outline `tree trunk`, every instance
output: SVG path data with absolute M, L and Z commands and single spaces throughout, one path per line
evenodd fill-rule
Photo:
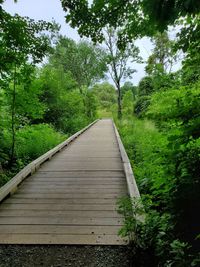
M 15 146 L 16 137 L 15 120 L 15 109 L 16 93 L 16 64 L 15 66 L 14 74 L 13 85 L 13 90 L 11 112 L 11 125 L 12 141 L 11 149 L 10 160 L 9 165 L 12 166 L 14 160 Z
M 3 173 L 3 170 L 1 162 L 0 165 L 0 174 Z
M 122 116 L 122 112 L 121 97 L 121 88 L 119 83 L 117 84 L 118 96 L 118 119 L 121 120 Z

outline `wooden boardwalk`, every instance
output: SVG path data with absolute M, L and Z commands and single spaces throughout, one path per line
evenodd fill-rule
M 0 206 L 0 244 L 105 244 L 114 245 L 125 244 L 127 240 L 122 240 L 118 235 L 118 231 L 122 225 L 123 219 L 116 211 L 116 203 L 117 199 L 128 194 L 127 181 L 127 175 L 125 171 L 117 135 L 113 124 L 111 120 L 100 120 L 89 128 L 77 138 L 48 161 L 42 164 L 40 168 L 32 175 L 24 180 L 15 193 L 3 200 Z

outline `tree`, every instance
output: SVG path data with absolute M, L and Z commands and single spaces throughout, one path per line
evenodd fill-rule
M 184 26 L 183 27 L 181 31 L 177 34 L 177 41 L 176 45 L 177 49 L 181 49 L 185 53 L 185 57 L 182 63 L 183 66 L 182 71 L 182 78 L 185 84 L 195 83 L 193 82 L 198 80 L 200 77 L 199 63 L 200 61 L 200 49 L 199 45 L 200 39 L 200 16 L 199 14 L 194 17 L 186 18 L 185 18 L 179 21 L 179 23 Z
M 127 78 L 131 78 L 133 73 L 135 72 L 135 69 L 131 68 L 129 65 L 130 61 L 131 63 L 135 62 L 139 62 L 142 60 L 139 56 L 139 49 L 133 44 L 127 44 L 125 48 L 126 49 L 121 50 L 119 49 L 118 44 L 118 32 L 116 31 L 112 28 L 107 28 L 105 31 L 104 36 L 104 40 L 107 50 L 107 61 L 109 68 L 109 72 L 112 79 L 117 89 L 118 95 L 118 118 L 120 119 L 122 115 L 122 109 L 121 102 L 122 98 L 121 93 L 121 85 L 122 79 Z
M 147 73 L 147 74 L 152 75 L 162 74 L 166 73 L 170 73 L 172 70 L 173 64 L 175 64 L 178 58 L 177 50 L 175 53 L 174 47 L 175 45 L 175 41 L 170 40 L 167 32 L 160 33 L 158 32 L 152 39 L 152 41 L 154 45 L 154 47 L 152 55 L 148 58 L 147 65 L 145 69 Z
M 50 57 L 49 61 L 54 67 L 58 67 L 62 66 L 65 72 L 71 72 L 73 79 L 77 82 L 80 92 L 83 93 L 83 86 L 88 87 L 104 77 L 104 75 L 107 69 L 106 64 L 104 51 L 99 47 L 92 44 L 84 40 L 77 43 L 71 39 L 61 36 L 58 40 L 55 48 L 53 53 Z
M 83 102 L 84 108 L 84 113 L 86 117 L 90 120 L 95 117 L 95 112 L 96 108 L 95 103 L 93 97 L 88 90 L 95 82 L 103 78 L 107 69 L 106 63 L 105 52 L 98 46 L 92 44 L 87 41 L 83 40 L 77 43 L 73 40 L 62 36 L 60 36 L 57 41 L 55 48 L 52 54 L 49 58 L 49 68 L 55 70 L 57 69 L 62 70 L 63 75 L 70 75 L 71 79 L 76 83 L 76 88 L 78 88 L 82 96 L 81 98 Z M 93 101 L 94 105 L 94 113 L 92 110 L 92 103 L 88 103 Z M 57 116 L 58 121 L 59 123 L 61 117 Z M 60 109 L 59 105 L 57 109 Z M 68 81 L 65 82 L 68 84 Z
M 138 87 L 133 85 L 132 82 L 128 81 L 127 82 L 126 81 L 122 87 L 121 88 L 121 89 L 122 99 L 126 93 L 126 92 L 131 91 L 133 95 L 133 99 L 135 100 L 138 93 Z
M 93 92 L 97 100 L 97 102 L 100 108 L 103 109 L 110 110 L 112 105 L 116 104 L 117 102 L 117 93 L 114 86 L 108 83 L 109 82 L 105 82 L 100 84 L 95 84 L 92 88 L 92 92 Z
M 142 78 L 139 83 L 138 88 L 138 95 L 141 96 L 146 96 L 150 95 L 153 91 L 154 90 L 153 85 L 153 81 L 151 77 L 147 76 L 143 78 Z
M 123 97 L 122 102 L 123 113 L 127 115 L 133 115 L 134 99 L 134 98 L 133 94 L 131 90 L 127 90 L 129 91 L 126 91 Z
M 1 85 L 4 89 L 12 87 L 12 100 L 10 104 L 11 116 L 11 126 L 12 138 L 10 156 L 10 164 L 12 165 L 14 158 L 16 135 L 16 97 L 17 87 L 20 85 L 29 83 L 33 66 L 38 63 L 41 62 L 45 55 L 49 52 L 50 48 L 50 40 L 46 34 L 44 34 L 44 31 L 49 31 L 53 32 L 58 29 L 57 25 L 53 23 L 47 23 L 43 21 L 36 22 L 28 18 L 24 18 L 17 15 L 12 16 L 5 12 L 1 7 L 0 12 L 0 26 L 1 30 L 0 41 L 0 65 Z
M 92 37 L 95 42 L 103 39 L 102 29 L 107 25 L 117 28 L 119 27 L 123 28 L 122 41 L 132 40 L 136 36 L 152 35 L 159 30 L 167 29 L 167 25 L 172 25 L 176 19 L 184 16 L 193 17 L 200 12 L 200 2 L 192 0 L 175 0 L 171 1 L 165 0 L 151 0 L 153 1 L 145 0 L 134 0 L 136 1 L 129 0 L 111 1 L 113 0 L 101 1 L 95 1 L 91 4 L 86 0 L 78 1 L 80 0 L 61 0 L 63 8 L 67 13 L 66 20 L 70 23 L 72 27 L 78 27 L 79 34 Z
M 134 104 L 134 112 L 137 116 L 138 117 L 143 117 L 150 103 L 150 95 L 153 93 L 154 89 L 153 85 L 153 81 L 152 77 L 148 76 L 146 76 L 141 79 L 138 86 L 138 95 L 136 100 Z
M 66 105 L 66 94 L 72 91 L 77 90 L 77 83 L 74 81 L 70 72 L 64 72 L 62 65 L 56 68 L 47 63 L 44 67 L 40 70 L 38 80 L 37 78 L 37 83 L 40 85 L 41 95 L 40 99 L 47 107 L 44 114 L 44 119 L 43 117 L 44 122 L 52 124 L 56 129 L 65 132 L 65 128 L 66 128 L 64 119 L 66 115 L 66 111 L 68 107 Z

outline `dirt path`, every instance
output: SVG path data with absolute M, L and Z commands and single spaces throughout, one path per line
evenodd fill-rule
M 19 245 L 0 245 L 0 267 L 134 267 L 130 261 L 129 256 L 130 250 L 125 246 L 62 246 L 58 246 L 54 245 L 50 246 Z

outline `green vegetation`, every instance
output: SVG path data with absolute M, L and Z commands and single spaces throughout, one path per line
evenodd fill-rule
M 142 196 L 142 202 L 146 215 L 144 222 L 141 222 L 135 214 L 141 214 L 140 207 L 134 199 L 132 205 L 130 200 L 123 200 L 120 204 L 120 212 L 125 215 L 125 224 L 120 233 L 133 238 L 133 254 L 138 255 L 142 253 L 140 265 L 142 261 L 146 257 L 146 263 L 142 263 L 146 266 L 149 260 L 148 256 L 153 260 L 152 265 L 147 266 L 199 266 L 200 261 L 199 248 L 199 229 L 200 221 L 197 215 L 199 209 L 200 183 L 199 171 L 200 161 L 200 110 L 199 106 L 200 100 L 200 91 L 199 76 L 191 82 L 191 74 L 190 67 L 187 63 L 189 54 L 183 62 L 182 73 L 168 73 L 165 69 L 160 67 L 160 61 L 156 65 L 154 60 L 152 68 L 156 71 L 142 79 L 138 86 L 138 94 L 135 101 L 133 101 L 135 116 L 130 117 L 130 111 L 125 110 L 123 120 L 117 122 L 124 143 L 133 167 L 134 172 L 140 192 Z M 197 55 L 193 54 L 195 64 Z
M 114 117 L 131 162 L 142 199 L 122 199 L 119 204 L 119 212 L 124 215 L 124 225 L 120 231 L 120 235 L 129 237 L 132 242 L 133 255 L 136 266 L 193 267 L 200 265 L 200 219 L 198 215 L 200 208 L 200 62 L 200 5 L 192 0 L 186 1 L 148 0 L 136 1 L 93 1 L 92 5 L 85 0 L 61 0 L 64 9 L 67 13 L 67 20 L 74 27 L 78 27 L 79 34 L 92 38 L 96 45 L 85 39 L 77 42 L 58 34 L 59 26 L 54 23 L 38 22 L 17 15 L 12 16 L 0 9 L 1 40 L 0 51 L 0 183 L 1 186 L 25 165 L 98 117 Z M 141 62 L 138 49 L 134 44 L 135 39 L 149 35 L 154 47 L 146 63 L 146 74 L 136 87 L 128 79 L 134 75 L 135 69 L 134 62 Z M 168 26 L 179 30 L 173 40 L 169 37 Z M 109 72 L 115 86 L 103 81 Z M 180 69 L 176 72 L 173 67 L 180 59 L 180 54 L 182 58 Z M 46 64 L 38 66 L 46 55 Z M 98 41 L 104 42 L 104 45 L 97 44 Z
M 97 81 L 103 78 L 107 69 L 105 53 L 101 48 L 85 40 L 77 43 L 69 38 L 58 35 L 59 27 L 55 22 L 49 23 L 42 21 L 36 22 L 31 19 L 22 17 L 18 15 L 12 16 L 0 8 L 1 41 L 0 50 L 0 73 L 1 77 L 0 84 L 1 85 L 0 94 L 0 185 L 2 185 L 28 163 L 53 147 L 62 141 L 68 136 L 76 132 L 87 125 L 97 117 L 97 101 L 95 95 L 90 88 Z M 45 56 L 47 58 L 46 62 L 42 67 L 37 64 L 42 62 Z

